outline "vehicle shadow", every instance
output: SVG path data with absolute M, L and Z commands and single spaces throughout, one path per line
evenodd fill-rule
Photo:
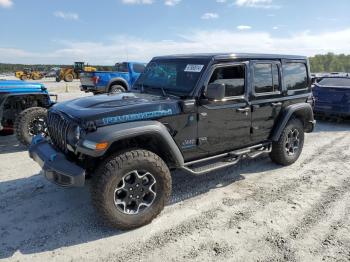
M 350 131 L 350 122 L 349 120 L 345 120 L 338 122 L 334 120 L 330 119 L 331 120 L 317 120 L 317 123 L 314 132 L 318 133 L 319 132 L 333 132 L 346 131 Z
M 15 135 L 10 135 L 8 136 L 0 136 L 0 154 L 3 154 L 21 152 L 27 150 L 27 148 L 19 143 Z
M 113 230 L 105 225 L 93 209 L 90 199 L 89 189 L 91 182 L 84 188 L 64 189 L 51 184 L 39 175 L 34 175 L 30 177 L 0 182 L 0 258 L 10 258 L 16 251 L 25 254 L 32 254 L 54 250 L 59 248 L 81 244 L 105 238 L 130 233 L 125 231 Z M 196 177 L 177 171 L 173 173 L 173 189 L 169 206 L 177 203 L 220 187 L 225 187 L 243 179 L 251 173 L 263 172 L 280 168 L 271 162 L 264 156 L 255 160 L 244 160 L 236 166 L 219 171 Z

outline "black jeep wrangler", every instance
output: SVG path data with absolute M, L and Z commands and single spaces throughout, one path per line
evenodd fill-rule
M 112 226 L 123 229 L 131 229 L 147 224 L 159 214 L 170 197 L 172 184 L 170 170 L 180 169 L 192 175 L 199 175 L 234 165 L 243 158 L 254 158 L 264 153 L 269 153 L 272 160 L 281 165 L 289 165 L 295 162 L 302 152 L 304 141 L 304 133 L 313 131 L 315 124 L 312 110 L 311 83 L 309 64 L 306 57 L 296 56 L 243 54 L 196 54 L 159 57 L 153 59 L 135 84 L 136 92 L 94 96 L 57 104 L 48 111 L 48 121 L 49 138 L 35 137 L 29 151 L 32 158 L 41 165 L 43 174 L 51 181 L 59 185 L 68 187 L 83 186 L 87 175 L 92 176 L 91 192 L 94 205 L 108 223 Z

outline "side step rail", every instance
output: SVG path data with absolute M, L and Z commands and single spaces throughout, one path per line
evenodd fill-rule
M 235 165 L 244 158 L 252 159 L 257 157 L 265 153 L 270 153 L 272 149 L 272 143 L 263 143 L 265 144 L 260 144 L 250 147 L 214 156 L 185 163 L 182 168 L 184 171 L 193 175 L 202 175 L 217 170 Z

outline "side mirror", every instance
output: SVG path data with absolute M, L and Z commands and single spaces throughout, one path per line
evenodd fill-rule
M 206 97 L 210 100 L 222 100 L 225 96 L 225 91 L 226 87 L 225 84 L 221 83 L 210 83 L 207 88 L 207 92 Z

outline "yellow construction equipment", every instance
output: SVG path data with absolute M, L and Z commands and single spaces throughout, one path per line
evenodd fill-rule
M 62 68 L 58 73 L 56 77 L 56 81 L 59 82 L 62 80 L 63 80 L 66 82 L 71 82 L 75 79 L 79 79 L 82 72 L 90 72 L 97 71 L 97 70 L 95 67 L 87 66 L 86 67 L 84 62 L 75 62 L 74 65 L 74 67 Z
M 34 80 L 38 80 L 42 79 L 45 75 L 42 72 L 38 71 L 33 71 L 33 70 L 29 68 L 26 68 L 22 71 L 16 71 L 15 74 L 16 77 L 24 81 L 27 80 L 31 79 Z

